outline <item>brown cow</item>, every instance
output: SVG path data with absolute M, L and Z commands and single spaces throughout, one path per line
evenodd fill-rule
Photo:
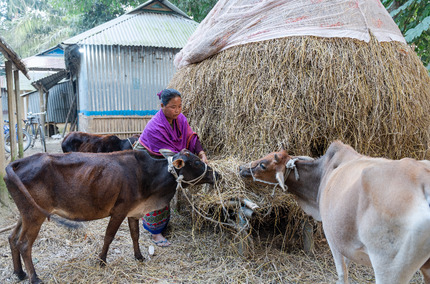
M 82 152 L 105 153 L 110 152 L 127 150 L 131 150 L 134 143 L 138 140 L 140 135 L 133 135 L 132 137 L 125 139 L 121 139 L 114 135 L 100 135 L 83 132 L 75 131 L 77 132 L 70 132 L 63 140 L 61 146 L 64 153 L 71 152 Z
M 167 159 L 153 159 L 143 151 L 125 151 L 109 153 L 77 153 L 57 154 L 39 153 L 10 163 L 6 168 L 5 183 L 20 212 L 20 218 L 17 225 L 9 237 L 15 274 L 22 280 L 27 276 L 22 268 L 21 257 L 30 276 L 31 283 L 41 283 L 34 269 L 31 255 L 32 247 L 43 222 L 53 214 L 74 221 L 87 221 L 110 217 L 104 240 L 104 245 L 99 256 L 102 263 L 106 263 L 106 258 L 109 246 L 123 221 L 127 216 L 136 260 L 144 260 L 138 244 L 139 232 L 138 220 L 146 213 L 167 206 L 175 193 L 178 183 L 192 184 L 213 183 L 219 175 L 196 156 L 185 149 L 178 153 L 163 151 Z
M 311 161 L 289 156 L 286 151 L 275 152 L 240 169 L 240 176 L 262 182 L 278 183 L 282 188 L 287 188 L 294 196 L 303 210 L 317 220 L 322 221 L 324 232 L 333 255 L 339 279 L 338 283 L 348 283 L 347 263 L 351 260 L 357 263 L 373 267 L 376 283 L 408 283 L 417 270 L 421 270 L 425 283 L 430 283 L 430 167 L 429 161 L 417 161 L 413 159 L 392 160 L 381 158 L 373 158 L 358 154 L 355 150 L 339 141 L 334 141 L 324 155 L 318 159 Z

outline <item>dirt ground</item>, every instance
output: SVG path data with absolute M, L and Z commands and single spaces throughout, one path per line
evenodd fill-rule
M 103 243 L 104 232 L 107 226 L 108 218 L 89 222 L 83 222 L 81 228 L 75 229 L 64 228 L 53 222 L 45 222 L 33 247 L 33 259 L 38 276 L 47 283 L 258 283 L 336 283 L 336 274 L 332 256 L 325 240 L 317 241 L 314 252 L 306 254 L 301 247 L 287 249 L 282 249 L 282 235 L 270 236 L 270 231 L 263 234 L 256 233 L 252 235 L 255 244 L 253 257 L 240 256 L 237 249 L 238 240 L 231 233 L 222 231 L 211 225 L 199 229 L 192 224 L 190 211 L 179 212 L 174 210 L 166 235 L 173 244 L 167 248 L 154 247 L 149 238 L 150 234 L 141 228 L 139 243 L 145 259 L 142 263 L 134 259 L 131 239 L 129 233 L 127 221 L 123 222 L 110 247 L 107 258 L 108 263 L 106 267 L 100 267 L 97 258 Z M 10 230 L 0 233 L 0 283 L 18 283 L 18 279 L 14 276 L 11 256 L 8 241 Z M 369 268 L 352 264 L 349 271 L 352 283 L 374 283 L 373 271 Z M 12 202 L 9 206 L 0 205 L 0 230 L 12 225 L 18 220 L 19 212 Z M 47 143 L 48 152 L 53 153 L 61 152 L 60 139 L 48 138 Z M 26 151 L 25 155 L 31 155 L 42 150 L 37 146 Z M 424 283 L 417 272 L 411 283 Z M 153 255 L 149 253 L 151 246 L 156 251 Z M 19 283 L 29 283 L 27 279 Z

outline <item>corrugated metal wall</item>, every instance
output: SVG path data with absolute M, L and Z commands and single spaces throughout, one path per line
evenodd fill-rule
M 79 79 L 79 112 L 87 116 L 110 115 L 153 115 L 158 111 L 160 102 L 156 94 L 167 86 L 176 71 L 173 62 L 175 54 L 180 50 L 177 49 L 127 46 L 85 45 L 83 49 Z
M 5 116 L 8 112 L 7 113 L 8 108 L 7 97 L 7 92 L 5 88 L 0 88 L 0 92 L 2 105 L 2 108 L 4 119 L 6 119 Z
M 69 81 L 65 81 L 67 82 L 60 83 L 56 85 L 49 90 L 47 113 L 47 118 L 49 122 L 61 123 L 65 123 L 66 119 L 69 109 L 73 102 L 74 95 L 73 91 L 73 87 Z M 28 95 L 28 110 L 25 112 L 29 112 L 38 113 L 40 110 L 40 105 L 39 92 L 37 91 Z M 70 112 L 69 121 L 74 121 L 77 115 L 76 108 Z

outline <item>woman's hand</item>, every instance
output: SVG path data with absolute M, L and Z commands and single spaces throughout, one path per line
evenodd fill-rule
M 198 156 L 203 162 L 207 164 L 208 162 L 206 155 L 204 151 L 200 151 L 198 154 Z

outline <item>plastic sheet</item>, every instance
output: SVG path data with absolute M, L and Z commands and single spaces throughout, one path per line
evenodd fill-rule
M 369 42 L 371 32 L 378 41 L 398 41 L 406 43 L 404 38 L 397 26 L 379 0 L 233 0 L 219 0 L 188 41 L 186 45 L 175 57 L 175 67 L 180 68 L 189 64 L 199 62 L 214 54 L 231 47 L 248 43 L 292 36 L 347 37 Z

